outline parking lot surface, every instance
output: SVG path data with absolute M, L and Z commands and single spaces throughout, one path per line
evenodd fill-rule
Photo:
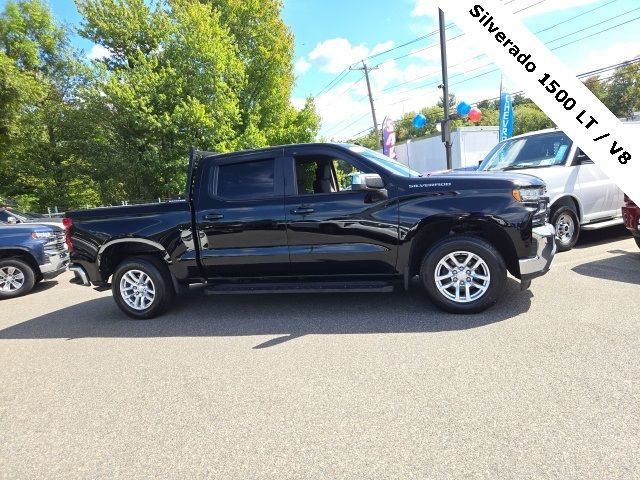
M 162 318 L 146 321 L 126 320 L 108 293 L 69 284 L 70 274 L 40 285 L 31 296 L 1 302 L 0 329 L 0 478 L 355 478 L 626 478 L 640 478 L 640 296 L 640 251 L 623 228 L 585 234 L 575 250 L 557 255 L 551 272 L 521 293 L 517 281 L 509 280 L 507 293 L 500 303 L 480 316 L 445 315 L 430 304 L 419 287 L 384 295 L 351 294 L 184 297 Z

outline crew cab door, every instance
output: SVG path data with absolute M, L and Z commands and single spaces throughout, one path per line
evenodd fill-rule
M 384 190 L 360 190 L 350 184 L 355 172 L 376 173 L 360 161 L 338 150 L 308 149 L 285 151 L 286 201 L 287 232 L 292 274 L 299 275 L 377 275 L 396 274 L 398 231 L 397 206 L 388 200 L 388 192 Z
M 589 222 L 614 217 L 620 215 L 620 210 L 622 203 L 623 195 L 621 191 L 583 151 L 577 148 L 574 164 L 578 170 L 578 178 L 580 189 L 580 199 L 582 204 L 584 221 Z
M 201 260 L 208 278 L 235 277 L 276 276 L 286 274 L 289 269 L 289 257 L 286 237 L 282 164 L 281 154 L 275 155 L 271 153 L 254 153 L 228 157 L 210 157 L 200 169 L 199 189 L 195 205 L 196 226 L 199 239 Z

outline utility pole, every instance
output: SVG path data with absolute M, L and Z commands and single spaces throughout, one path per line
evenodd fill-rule
M 364 71 L 365 76 L 367 85 L 372 115 L 373 122 L 374 126 L 374 130 L 378 139 L 379 136 L 379 132 L 377 120 L 375 111 L 373 98 L 371 90 L 369 76 L 369 72 L 378 68 L 379 67 L 370 68 L 367 66 L 364 60 L 362 60 L 362 67 L 357 67 L 351 66 L 349 70 L 359 70 Z
M 444 144 L 446 152 L 447 169 L 452 169 L 452 148 L 450 123 L 449 100 L 449 87 L 447 62 L 446 43 L 445 21 L 444 12 L 439 8 L 439 25 L 442 71 L 443 82 L 442 86 L 443 92 L 444 119 L 442 123 L 442 140 Z

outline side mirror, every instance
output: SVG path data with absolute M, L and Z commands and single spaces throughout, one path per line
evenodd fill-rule
M 384 189 L 384 182 L 381 177 L 377 174 L 367 174 L 359 172 L 357 173 L 351 174 L 352 179 L 351 186 L 351 190 L 379 190 Z
M 384 182 L 380 176 L 376 174 L 367 174 L 365 177 L 365 183 L 367 187 L 367 188 L 374 189 L 383 189 L 384 187 Z

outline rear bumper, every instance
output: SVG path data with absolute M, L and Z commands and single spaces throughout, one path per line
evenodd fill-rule
M 622 214 L 625 226 L 636 236 L 640 236 L 640 207 L 635 207 L 622 207 Z
M 51 279 L 63 273 L 69 264 L 69 254 L 65 251 L 53 252 L 45 251 L 45 256 L 48 260 L 48 263 L 39 265 L 40 271 L 44 279 L 47 280 Z
M 75 276 L 73 280 L 74 282 L 85 286 L 90 286 L 91 284 L 87 273 L 83 267 L 77 264 L 70 264 L 69 270 L 73 272 Z
M 536 249 L 536 254 L 532 257 L 521 259 L 519 260 L 520 272 L 522 281 L 529 281 L 534 278 L 544 275 L 548 272 L 556 252 L 555 233 L 554 227 L 550 224 L 546 224 L 543 226 L 534 228 L 532 232 L 533 242 Z

